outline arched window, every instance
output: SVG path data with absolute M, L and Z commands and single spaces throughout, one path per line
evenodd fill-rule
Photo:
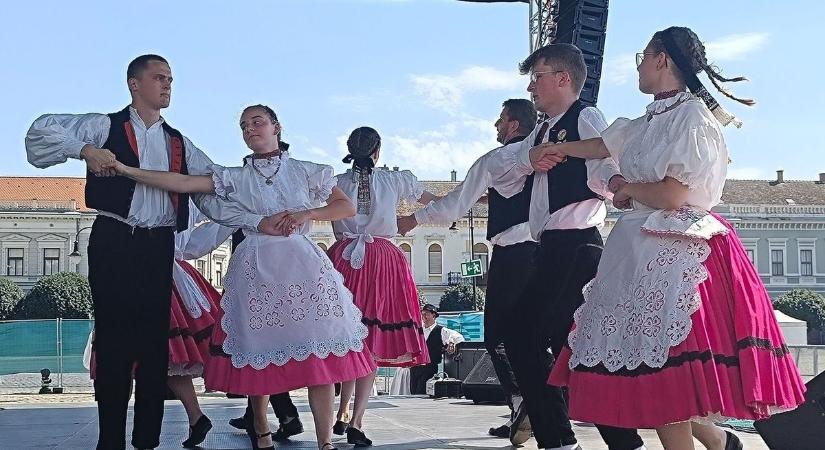
M 326 244 L 322 242 L 316 242 L 317 246 L 322 249 L 322 250 L 326 252 L 328 249 Z
M 487 246 L 483 243 L 475 243 L 473 247 L 473 251 L 475 258 L 481 260 L 482 269 L 484 274 L 486 274 L 488 270 L 489 255 Z
M 404 255 L 409 265 L 411 266 L 412 254 L 412 250 L 410 245 L 406 243 L 403 243 L 398 246 Z
M 428 273 L 431 275 L 442 275 L 443 271 L 442 266 L 442 247 L 438 244 L 432 244 L 428 249 Z

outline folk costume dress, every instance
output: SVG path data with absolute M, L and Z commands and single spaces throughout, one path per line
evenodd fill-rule
M 633 209 L 621 215 L 607 241 L 595 278 L 583 290 L 585 302 L 575 313 L 575 326 L 550 376 L 549 383 L 568 386 L 570 394 L 570 418 L 626 428 L 651 428 L 682 421 L 727 418 L 758 419 L 796 407 L 803 402 L 804 386 L 773 314 L 771 300 L 730 223 L 709 210 L 720 202 L 728 163 L 728 154 L 719 123 L 700 99 L 687 92 L 649 104 L 646 115 L 634 120 L 618 119 L 601 135 L 613 159 L 617 161 L 622 174 L 630 183 L 653 183 L 670 176 L 690 188 L 685 205 L 675 210 L 656 210 L 633 200 Z
M 410 171 L 393 171 L 374 169 L 369 175 L 349 170 L 336 178 L 338 187 L 357 203 L 357 214 L 353 217 L 333 222 L 333 228 L 337 241 L 328 252 L 337 270 L 344 276 L 345 284 L 353 293 L 355 303 L 363 315 L 363 323 L 370 329 L 365 343 L 379 366 L 410 367 L 430 362 L 422 329 L 420 306 L 410 264 L 399 249 L 391 240 L 398 232 L 396 218 L 397 207 L 401 201 L 417 202 L 425 188 Z
M 375 365 L 363 342 L 368 330 L 361 322 L 362 315 L 352 302 L 352 295 L 326 255 L 308 236 L 312 223 L 305 223 L 290 236 L 271 236 L 245 230 L 246 238 L 237 248 L 230 261 L 225 278 L 224 293 L 216 317 L 217 325 L 212 336 L 211 357 L 207 364 L 205 382 L 207 388 L 236 394 L 261 395 L 284 392 L 303 387 L 352 380 L 375 371 Z M 319 207 L 329 196 L 336 184 L 331 167 L 293 159 L 284 151 L 280 157 L 254 160 L 242 167 L 213 166 L 216 195 L 240 206 L 247 211 L 266 216 L 286 211 L 296 211 Z M 225 222 L 218 211 L 216 221 Z

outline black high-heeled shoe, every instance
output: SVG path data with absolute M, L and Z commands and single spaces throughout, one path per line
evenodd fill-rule
M 194 448 L 204 441 L 208 432 L 213 428 L 213 426 L 208 416 L 202 415 L 194 425 L 190 426 L 189 437 L 181 444 L 185 448 Z
M 725 431 L 727 436 L 725 445 L 724 450 L 743 450 L 743 444 L 737 435 L 729 431 Z
M 269 431 L 260 435 L 256 431 L 252 430 L 248 430 L 248 434 L 251 440 L 253 450 L 274 450 L 274 444 L 267 447 L 258 447 L 258 440 L 267 436 L 271 436 L 273 432 Z

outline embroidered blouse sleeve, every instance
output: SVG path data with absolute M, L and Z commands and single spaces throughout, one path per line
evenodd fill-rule
M 723 138 L 717 127 L 710 124 L 699 124 L 685 127 L 673 134 L 672 138 L 664 151 L 657 154 L 653 167 L 657 179 L 663 179 L 667 176 L 672 177 L 688 187 L 692 191 L 698 190 L 702 193 L 712 196 L 720 195 L 726 174 L 727 154 Z
M 618 165 L 612 157 L 606 157 L 608 158 L 588 160 L 585 163 L 588 175 L 588 187 L 597 194 L 607 198 L 612 198 L 612 194 L 608 188 L 609 181 L 613 176 L 621 174 Z M 608 126 L 601 111 L 593 107 L 588 107 L 581 111 L 578 122 L 578 130 L 581 139 L 599 138 Z
M 232 200 L 236 194 L 236 181 L 243 169 L 239 167 L 231 168 L 226 167 L 216 164 L 209 165 L 208 171 L 211 172 L 212 177 L 215 187 L 215 195 L 220 198 L 226 200 Z
M 189 260 L 199 258 L 209 253 L 218 247 L 228 239 L 235 230 L 234 228 L 224 226 L 216 222 L 206 221 L 181 232 L 176 235 L 176 259 L 182 259 Z
M 313 203 L 320 204 L 326 201 L 332 193 L 333 188 L 337 186 L 337 181 L 332 166 L 319 164 L 308 162 L 302 162 L 307 173 L 308 185 L 310 195 L 310 199 Z
M 208 169 L 212 174 L 212 178 L 215 185 L 215 195 L 195 194 L 192 197 L 198 208 L 213 221 L 230 228 L 242 228 L 256 232 L 258 225 L 264 216 L 245 210 L 237 200 L 237 184 L 243 172 L 243 167 L 224 167 L 213 163 Z
M 602 132 L 601 137 L 606 147 L 612 158 L 619 160 L 620 155 L 625 145 L 626 139 L 631 126 L 632 120 L 625 118 L 618 118 Z
M 425 189 L 424 186 L 410 170 L 404 170 L 397 173 L 397 176 L 399 188 L 399 201 L 403 200 L 412 203 L 417 202 L 421 197 Z

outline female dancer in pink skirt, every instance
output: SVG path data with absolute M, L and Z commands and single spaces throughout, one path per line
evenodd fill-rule
M 190 225 L 188 229 L 175 235 L 175 255 L 169 331 L 169 364 L 167 385 L 183 405 L 189 419 L 189 436 L 181 445 L 185 448 L 194 448 L 204 441 L 212 426 L 211 420 L 201 410 L 192 380 L 202 376 L 209 356 L 209 342 L 215 323 L 214 315 L 221 295 L 193 266 L 185 261 L 202 257 L 221 245 L 231 235 L 232 229 L 213 222 L 200 223 L 207 219 L 190 203 Z M 95 358 L 92 350 L 90 361 L 91 378 L 95 379 Z
M 599 138 L 531 149 L 530 156 L 536 170 L 546 169 L 544 156 L 551 153 L 592 159 L 613 157 L 626 181 L 615 193 L 614 204 L 628 211 L 619 218 L 608 239 L 595 277 L 583 290 L 585 302 L 575 313 L 575 324 L 565 348 L 550 375 L 550 384 L 568 386 L 570 394 L 570 418 L 627 428 L 655 428 L 666 450 L 694 449 L 691 433 L 709 449 L 742 449 L 742 444 L 734 434 L 722 432 L 711 420 L 723 418 L 759 419 L 801 405 L 805 388 L 773 314 L 771 300 L 731 225 L 710 210 L 720 202 L 729 158 L 720 124 L 741 124 L 718 105 L 695 76 L 705 70 L 713 83 L 742 80 L 723 78 L 706 60 L 703 44 L 689 28 L 673 27 L 656 33 L 643 52 L 637 55 L 640 91 L 655 95 L 644 116 L 633 120 L 618 119 Z M 738 99 L 720 89 L 726 95 L 748 105 L 753 101 Z
M 397 233 L 397 207 L 401 201 L 428 203 L 437 197 L 429 193 L 411 172 L 374 169 L 380 153 L 381 139 L 377 131 L 369 127 L 359 127 L 352 132 L 347 142 L 349 154 L 342 161 L 352 164 L 352 169 L 338 176 L 337 187 L 351 198 L 357 198 L 356 216 L 333 221 L 333 230 L 337 240 L 328 253 L 338 271 L 344 276 L 345 284 L 353 293 L 355 303 L 363 315 L 362 321 L 370 329 L 365 343 L 379 366 L 408 367 L 429 363 L 429 358 L 423 334 L 417 291 L 409 264 L 403 254 L 391 240 Z M 358 447 L 370 446 L 371 442 L 361 430 L 362 420 L 375 378 L 374 373 L 343 384 L 335 432 L 341 434 L 346 430 L 347 442 Z M 342 420 L 354 390 L 355 394 L 353 414 L 348 426 Z
M 240 122 L 244 140 L 253 153 L 245 166 L 228 168 L 215 165 L 213 176 L 194 176 L 142 170 L 121 165 L 115 167 L 118 172 L 139 182 L 174 192 L 196 192 L 213 193 L 236 208 L 223 215 L 220 206 L 213 220 L 228 226 L 244 226 L 247 231 L 257 226 L 259 232 L 246 231 L 247 237 L 232 256 L 225 279 L 225 292 L 216 315 L 217 325 L 212 336 L 211 357 L 207 363 L 205 378 L 207 388 L 251 396 L 255 436 L 251 436 L 253 448 L 273 448 L 266 414 L 268 394 L 308 387 L 310 407 L 313 413 L 319 450 L 332 450 L 331 438 L 334 413 L 333 383 L 355 379 L 373 373 L 375 365 L 363 342 L 368 330 L 361 322 L 361 313 L 353 303 L 351 294 L 329 259 L 307 236 L 312 220 L 338 220 L 356 213 L 353 204 L 336 186 L 331 167 L 293 159 L 288 152 L 279 150 L 278 137 L 281 129 L 274 111 L 261 104 L 244 109 Z M 238 206 L 248 214 L 236 214 Z

